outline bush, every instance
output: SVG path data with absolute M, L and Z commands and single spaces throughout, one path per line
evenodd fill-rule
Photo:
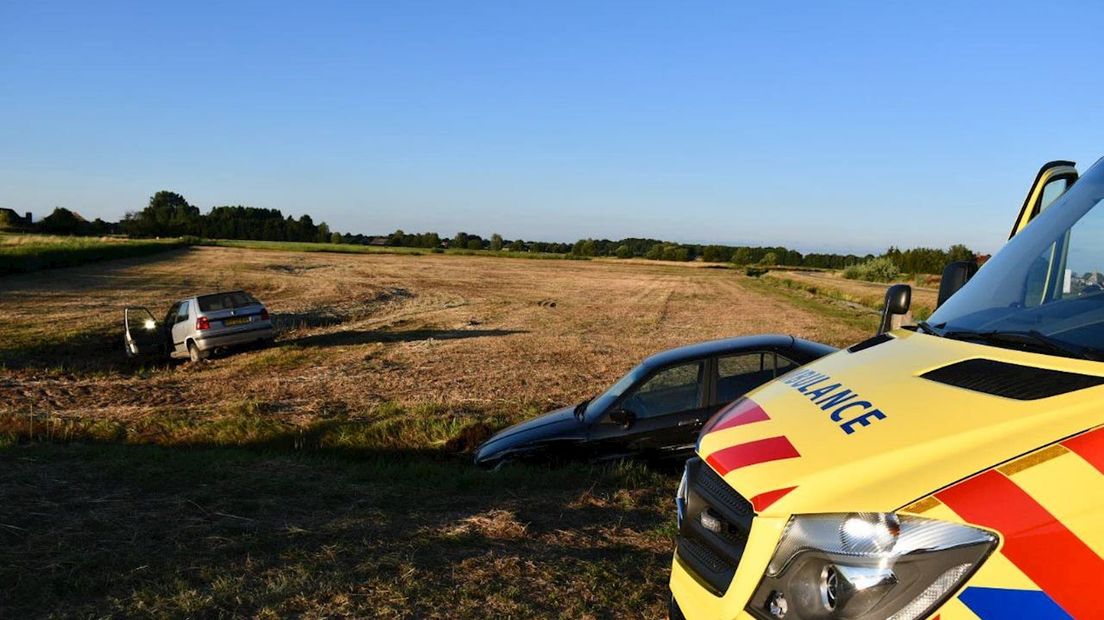
M 896 264 L 892 260 L 883 257 L 870 260 L 866 262 L 850 266 L 845 269 L 843 274 L 846 279 L 856 279 L 874 282 L 889 282 L 898 278 L 899 274 L 899 270 Z
M 765 268 L 749 266 L 745 270 L 745 275 L 752 277 L 759 277 L 767 273 L 769 270 Z

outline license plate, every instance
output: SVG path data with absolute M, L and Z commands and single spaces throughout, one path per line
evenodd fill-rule
M 251 317 L 235 317 L 231 318 L 226 318 L 223 322 L 225 326 L 233 326 L 248 323 L 251 321 Z

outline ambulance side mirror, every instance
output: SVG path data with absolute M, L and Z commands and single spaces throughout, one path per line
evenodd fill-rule
M 963 287 L 966 283 L 978 270 L 978 266 L 976 262 L 972 261 L 956 261 L 947 264 L 942 274 L 936 308 L 940 306 L 956 292 Z
M 906 284 L 896 284 L 889 287 L 886 292 L 878 334 L 887 332 L 900 326 L 909 311 L 911 300 L 911 287 Z

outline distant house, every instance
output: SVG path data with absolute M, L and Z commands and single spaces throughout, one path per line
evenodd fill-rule
M 367 245 L 372 246 L 386 246 L 388 241 L 388 237 L 380 237 L 371 237 L 368 241 Z
M 27 212 L 24 216 L 20 216 L 17 212 L 12 209 L 6 208 L 0 208 L 0 230 L 19 231 L 28 230 L 32 227 L 33 221 L 31 212 Z

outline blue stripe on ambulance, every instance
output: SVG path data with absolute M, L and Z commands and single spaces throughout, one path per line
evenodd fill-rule
M 1067 613 L 1043 591 L 978 587 L 969 587 L 957 598 L 982 620 L 993 620 L 1011 618 L 1031 618 L 1041 620 L 1073 620 L 1072 616 Z

